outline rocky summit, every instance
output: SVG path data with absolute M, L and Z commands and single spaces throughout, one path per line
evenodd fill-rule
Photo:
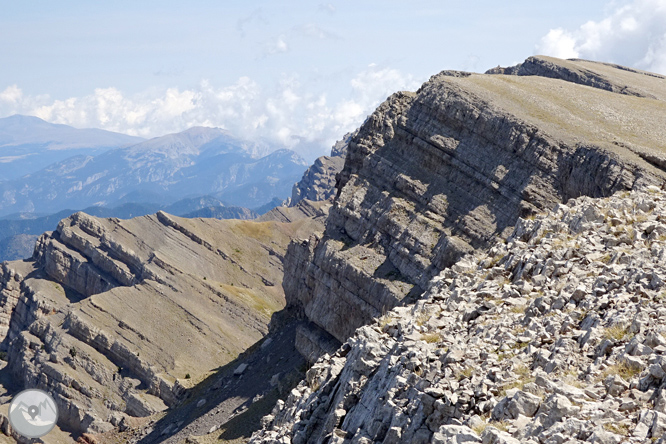
M 345 164 L 339 176 L 336 198 L 328 218 L 324 235 L 289 245 L 284 286 L 289 307 L 310 322 L 300 335 L 299 349 L 312 360 L 326 352 L 332 352 L 360 327 L 395 306 L 420 297 L 435 275 L 475 249 L 487 249 L 497 236 L 507 236 L 519 218 L 550 209 L 557 204 L 579 196 L 606 197 L 618 191 L 665 183 L 666 171 L 666 77 L 596 62 L 535 57 L 516 67 L 482 74 L 448 71 L 435 75 L 416 92 L 398 92 L 377 108 L 349 143 Z
M 606 199 L 579 198 L 556 206 L 553 212 L 519 220 L 512 233 L 485 253 L 471 253 L 433 278 L 419 302 L 393 309 L 368 326 L 362 327 L 335 353 L 325 355 L 308 371 L 305 379 L 263 419 L 264 429 L 254 434 L 251 443 L 504 443 L 622 443 L 666 442 L 666 291 L 666 193 L 653 186 L 642 192 L 623 192 Z

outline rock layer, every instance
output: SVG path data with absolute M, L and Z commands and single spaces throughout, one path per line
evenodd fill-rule
M 321 201 L 326 200 L 334 196 L 336 191 L 335 186 L 337 174 L 342 170 L 349 143 L 355 133 L 346 133 L 341 140 L 336 142 L 332 148 L 330 156 L 322 156 L 316 159 L 314 163 L 305 172 L 301 180 L 293 186 L 291 199 L 289 205 L 294 206 L 304 199 L 315 201 Z
M 305 316 L 318 331 L 308 336 L 344 341 L 359 327 L 410 297 L 421 295 L 431 278 L 474 249 L 488 247 L 496 236 L 509 233 L 519 217 L 533 214 L 577 196 L 608 196 L 615 192 L 652 184 L 662 185 L 665 177 L 666 103 L 652 97 L 666 96 L 666 82 L 659 76 L 649 76 L 599 64 L 606 78 L 615 78 L 617 83 L 632 79 L 652 95 L 637 97 L 548 77 L 532 76 L 482 75 L 447 71 L 433 77 L 415 93 L 405 92 L 394 94 L 371 115 L 350 142 L 345 165 L 340 175 L 337 196 L 326 223 L 325 235 L 290 244 L 284 284 L 288 305 Z M 595 69 L 594 63 L 549 59 L 563 66 L 584 65 L 588 71 Z
M 622 193 L 606 199 L 577 198 L 533 219 L 520 219 L 512 234 L 487 252 L 468 255 L 433 279 L 422 301 L 394 309 L 369 326 L 361 327 L 336 353 L 322 356 L 285 402 L 279 402 L 263 422 L 266 428 L 254 434 L 251 443 L 454 443 L 621 443 L 666 442 L 666 303 L 664 298 L 666 273 L 666 193 L 654 186 L 643 192 Z
M 62 221 L 55 232 L 45 234 L 38 240 L 32 260 L 3 263 L 0 267 L 0 341 L 16 386 L 41 388 L 53 394 L 60 410 L 60 425 L 80 431 L 104 432 L 119 424 L 123 415 L 146 416 L 162 410 L 178 401 L 185 392 L 190 380 L 198 380 L 212 370 L 230 361 L 266 334 L 271 315 L 284 306 L 284 296 L 279 284 L 282 278 L 282 261 L 289 240 L 321 228 L 321 224 L 295 211 L 291 222 L 199 219 L 183 219 L 164 213 L 129 220 L 101 219 L 78 213 Z

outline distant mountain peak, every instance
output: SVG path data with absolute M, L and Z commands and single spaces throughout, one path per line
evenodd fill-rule
M 145 139 L 98 129 L 78 129 L 67 125 L 50 123 L 38 117 L 16 114 L 11 116 L 0 119 L 0 181 L 16 179 L 40 170 L 51 164 L 79 155 L 87 156 L 100 154 L 110 149 L 126 147 L 140 142 Z
M 68 149 L 72 148 L 129 145 L 143 141 L 142 138 L 95 128 L 89 128 L 81 129 L 62 124 L 51 123 L 35 116 L 16 114 L 0 119 L 0 146 L 12 146 L 28 144 L 47 144 L 47 149 Z

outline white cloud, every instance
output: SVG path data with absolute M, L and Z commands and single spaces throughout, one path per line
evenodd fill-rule
M 264 53 L 265 56 L 270 55 L 281 53 L 289 52 L 289 46 L 284 35 L 280 35 L 277 39 L 266 46 Z
M 615 63 L 666 74 L 666 0 L 633 0 L 616 7 L 608 16 L 598 22 L 590 21 L 575 30 L 553 29 L 543 37 L 536 50 L 541 54 L 567 58 L 582 58 Z
M 546 36 L 542 38 L 539 49 L 542 54 L 565 59 L 579 57 L 579 52 L 575 49 L 576 43 L 576 39 L 562 28 L 551 29 Z
M 16 85 L 12 85 L 7 87 L 4 91 L 0 92 L 0 101 L 12 103 L 16 103 L 21 99 L 22 95 L 22 90 Z
M 236 24 L 236 28 L 242 37 L 246 37 L 246 27 L 251 24 L 254 24 L 259 26 L 268 24 L 268 21 L 264 17 L 261 8 L 255 10 L 249 15 L 239 19 Z
M 403 89 L 416 89 L 420 83 L 410 76 L 393 69 L 372 65 L 354 76 L 347 84 L 347 93 L 330 95 L 330 84 L 302 85 L 297 76 L 282 76 L 275 85 L 264 87 L 248 77 L 241 77 L 234 84 L 218 87 L 205 80 L 195 87 L 183 90 L 172 88 L 129 96 L 116 88 L 100 88 L 85 96 L 54 100 L 46 96 L 32 96 L 24 94 L 18 86 L 13 85 L 0 92 L 0 117 L 17 113 L 35 115 L 50 122 L 66 124 L 81 128 L 94 127 L 146 137 L 152 137 L 179 131 L 198 125 L 224 128 L 240 138 L 259 139 L 294 148 L 309 159 L 325 153 L 336 139 L 359 126 L 374 109 L 393 92 Z

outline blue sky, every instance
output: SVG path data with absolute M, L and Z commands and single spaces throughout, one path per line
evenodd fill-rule
M 400 89 L 416 89 L 428 77 L 447 68 L 482 72 L 494 66 L 515 64 L 536 53 L 598 59 L 666 72 L 666 0 L 601 0 L 541 2 L 519 0 L 510 2 L 445 0 L 385 1 L 254 1 L 234 2 L 149 0 L 137 2 L 43 1 L 16 2 L 2 1 L 0 20 L 0 117 L 18 113 L 36 115 L 48 121 L 82 127 L 96 127 L 150 137 L 199 125 L 224 127 L 241 138 L 259 138 L 293 147 L 309 158 L 324 152 L 345 132 L 354 129 L 389 94 Z

